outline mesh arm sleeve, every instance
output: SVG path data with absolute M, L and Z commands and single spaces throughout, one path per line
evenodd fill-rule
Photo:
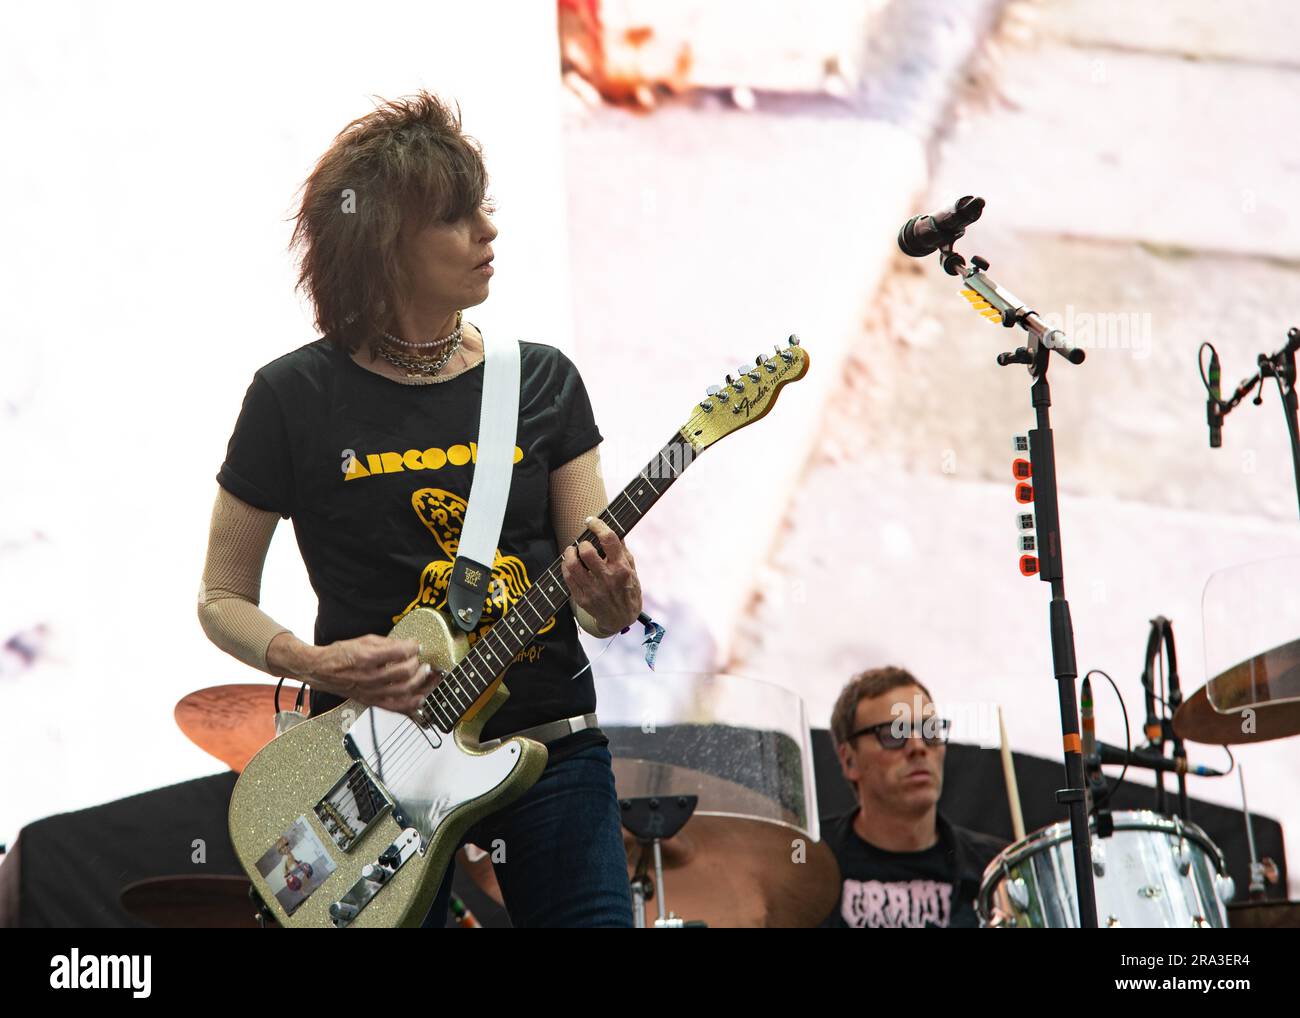
M 550 475 L 549 489 L 552 523 L 560 549 L 571 543 L 586 529 L 585 517 L 596 515 L 607 507 L 608 499 L 600 469 L 599 446 L 592 448 L 552 471 Z
M 599 462 L 599 446 L 592 448 L 552 471 L 549 486 L 552 523 L 560 550 L 574 541 L 586 528 L 585 520 L 587 516 L 596 515 L 607 507 L 608 501 Z M 570 602 L 575 618 L 580 626 L 591 635 L 601 637 L 612 635 L 600 631 L 594 619 L 577 604 Z
M 258 607 L 263 566 L 280 513 L 255 508 L 219 486 L 212 514 L 206 559 L 198 597 L 198 617 L 205 634 L 215 645 L 251 667 L 272 674 L 267 661 L 267 647 L 278 634 L 292 631 L 272 619 Z

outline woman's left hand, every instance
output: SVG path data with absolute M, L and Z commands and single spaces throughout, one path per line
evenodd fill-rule
M 574 603 L 589 615 L 605 635 L 617 633 L 634 622 L 642 609 L 642 594 L 632 555 L 618 535 L 598 517 L 589 517 L 586 522 L 597 543 L 585 541 L 566 547 L 562 557 L 562 574 Z

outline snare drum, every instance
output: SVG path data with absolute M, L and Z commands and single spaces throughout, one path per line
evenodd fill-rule
M 1200 828 L 1190 822 L 1144 810 L 1113 812 L 1114 834 L 1105 840 L 1095 837 L 1095 818 L 1090 818 L 1092 862 L 1099 926 L 1139 928 L 1228 927 L 1226 904 L 1235 891 L 1221 851 Z M 1047 826 L 1005 849 L 985 870 L 976 904 L 982 927 L 1075 928 L 1079 925 L 1070 823 L 1064 822 Z

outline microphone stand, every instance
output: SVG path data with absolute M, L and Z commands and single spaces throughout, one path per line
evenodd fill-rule
M 1096 929 L 1098 925 L 1076 687 L 1077 669 L 1071 617 L 1064 589 L 1054 449 L 1049 413 L 1051 402 L 1046 374 L 1053 351 L 1075 365 L 1084 361 L 1084 350 L 1071 347 L 1063 332 L 1051 327 L 985 273 L 990 263 L 976 255 L 969 263 L 951 247 L 955 238 L 937 248 L 944 271 L 963 280 L 977 307 L 988 304 L 982 314 L 1008 328 L 1019 326 L 1028 334 L 1027 345 L 997 356 L 998 365 L 1025 364 L 1032 379 L 1031 402 L 1036 414 L 1037 428 L 1028 432 L 1034 494 L 1036 537 L 1040 579 L 1051 584 L 1049 622 L 1055 682 L 1057 682 L 1067 787 L 1056 792 L 1057 801 L 1069 809 L 1080 927 Z
M 1258 372 L 1244 380 L 1228 400 L 1217 400 L 1217 411 L 1220 421 L 1229 413 L 1259 384 L 1261 390 L 1252 401 L 1255 406 L 1263 403 L 1262 388 L 1265 377 L 1274 377 L 1277 381 L 1290 439 L 1298 505 L 1300 505 L 1300 408 L 1296 387 L 1296 355 L 1300 348 L 1300 328 L 1293 327 L 1287 332 L 1287 344 L 1273 354 L 1260 353 L 1257 357 Z M 1210 397 L 1215 398 L 1213 390 Z

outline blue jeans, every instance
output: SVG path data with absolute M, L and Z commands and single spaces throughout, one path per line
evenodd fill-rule
M 504 853 L 504 860 L 493 865 L 512 924 L 518 928 L 559 927 L 631 927 L 633 923 L 630 886 L 609 749 L 599 744 L 546 767 L 537 783 L 511 805 L 487 817 L 470 829 L 465 839 L 492 854 Z M 423 928 L 440 928 L 445 925 L 455 864 L 452 860 Z

